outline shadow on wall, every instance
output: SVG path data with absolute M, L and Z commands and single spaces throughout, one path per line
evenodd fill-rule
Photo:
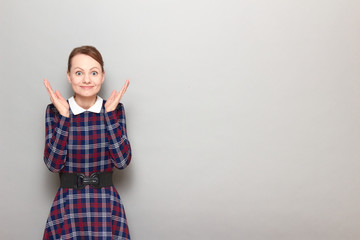
M 133 168 L 131 161 L 130 164 L 126 169 L 120 170 L 114 167 L 113 170 L 113 181 L 114 185 L 119 192 L 125 192 L 130 190 L 133 184 L 134 176 L 134 166 Z

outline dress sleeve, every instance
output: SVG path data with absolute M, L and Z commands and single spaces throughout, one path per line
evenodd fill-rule
M 128 141 L 127 134 L 126 125 L 125 112 L 123 104 L 119 103 L 116 109 L 113 111 L 105 113 L 106 129 L 106 135 L 109 142 L 109 149 L 112 160 L 116 168 L 123 169 L 129 165 L 132 156 L 131 151 L 130 142 Z
M 46 111 L 46 116 L 45 120 L 46 124 L 45 146 L 44 153 L 44 161 L 49 170 L 53 172 L 59 172 L 64 166 L 66 160 L 67 152 L 67 146 L 69 131 L 70 122 L 70 118 L 64 116 L 59 113 L 53 104 L 48 104 Z

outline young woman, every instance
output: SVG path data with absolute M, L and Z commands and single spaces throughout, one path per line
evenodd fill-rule
M 74 239 L 111 240 L 130 239 L 129 230 L 123 205 L 119 195 L 112 183 L 112 170 L 114 166 L 119 169 L 127 167 L 131 159 L 131 150 L 127 135 L 124 108 L 120 101 L 129 84 L 129 79 L 118 93 L 114 89 L 107 102 L 97 95 L 104 80 L 104 70 L 102 57 L 98 50 L 91 46 L 83 46 L 74 49 L 69 56 L 68 63 L 67 77 L 75 95 L 66 101 L 58 91 L 53 91 L 49 83 L 45 78 L 44 83 L 52 103 L 47 106 L 46 113 L 46 131 L 44 157 L 44 161 L 49 170 L 60 174 L 60 185 L 52 205 L 47 221 L 43 239 Z

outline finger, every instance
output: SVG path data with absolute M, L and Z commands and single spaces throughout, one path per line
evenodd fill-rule
M 130 80 L 126 80 L 126 81 L 121 90 L 119 96 L 119 97 L 118 101 L 119 103 L 122 97 L 125 93 L 128 87 L 130 82 L 128 81 Z
M 116 90 L 113 90 L 111 94 L 107 100 L 105 104 L 105 106 L 110 106 L 108 105 L 112 104 L 113 100 L 117 93 Z
M 58 98 L 58 99 L 62 101 L 65 100 L 66 101 L 62 96 L 60 92 L 57 90 L 56 89 L 55 94 Z
M 48 92 L 49 92 L 49 84 L 47 80 L 45 78 L 43 82 L 45 87 Z
M 43 82 L 45 86 L 47 86 L 49 82 L 48 81 L 45 77 L 43 81 Z
M 44 79 L 44 84 L 47 89 L 52 89 L 50 84 L 48 80 L 46 79 Z
M 116 95 L 114 101 L 116 104 L 116 105 L 120 102 L 122 95 L 123 89 L 121 89 Z
M 121 89 L 119 93 L 116 97 L 117 102 L 120 102 L 121 99 L 124 94 L 125 94 L 126 90 L 128 87 L 130 83 L 129 79 L 128 81 L 127 79 L 126 81 Z
M 48 80 L 45 79 L 44 82 L 46 88 L 49 92 L 53 92 L 52 88 Z
M 51 88 L 50 86 L 48 89 L 49 94 L 51 98 L 56 99 L 56 96 L 54 92 Z
M 117 93 L 117 91 L 115 90 L 113 90 L 109 98 L 111 101 L 114 99 Z
M 49 82 L 45 79 L 44 82 L 46 88 L 50 97 L 51 99 L 52 103 L 55 97 L 54 91 L 52 89 Z
M 125 88 L 125 92 L 128 87 L 130 83 L 131 82 L 127 79 L 124 85 L 123 84 L 123 88 Z
M 131 82 L 127 79 L 124 85 L 124 93 L 126 91 L 130 83 Z
M 57 98 L 63 106 L 67 107 L 68 105 L 68 104 L 65 98 L 63 98 L 63 97 L 59 91 L 57 90 L 56 89 L 55 94 Z
M 120 91 L 116 93 L 112 100 L 112 101 L 108 104 L 114 108 L 116 108 L 119 102 L 120 102 L 121 96 L 121 91 Z

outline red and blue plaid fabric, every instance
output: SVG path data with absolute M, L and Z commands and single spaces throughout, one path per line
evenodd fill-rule
M 104 102 L 100 113 L 94 113 L 88 111 L 75 115 L 70 111 L 70 118 L 61 116 L 53 104 L 48 104 L 46 111 L 46 134 L 45 139 L 44 162 L 51 172 L 85 173 L 89 175 L 94 172 L 103 171 L 112 171 L 113 167 L 124 169 L 131 161 L 131 151 L 130 144 L 127 138 L 125 112 L 123 106 L 120 102 L 115 111 L 105 113 Z M 43 239 L 49 240 L 68 239 L 85 240 L 117 240 L 130 239 L 129 230 L 123 205 L 119 195 L 114 186 L 97 189 L 88 185 L 84 188 L 79 190 L 59 187 L 48 217 Z

